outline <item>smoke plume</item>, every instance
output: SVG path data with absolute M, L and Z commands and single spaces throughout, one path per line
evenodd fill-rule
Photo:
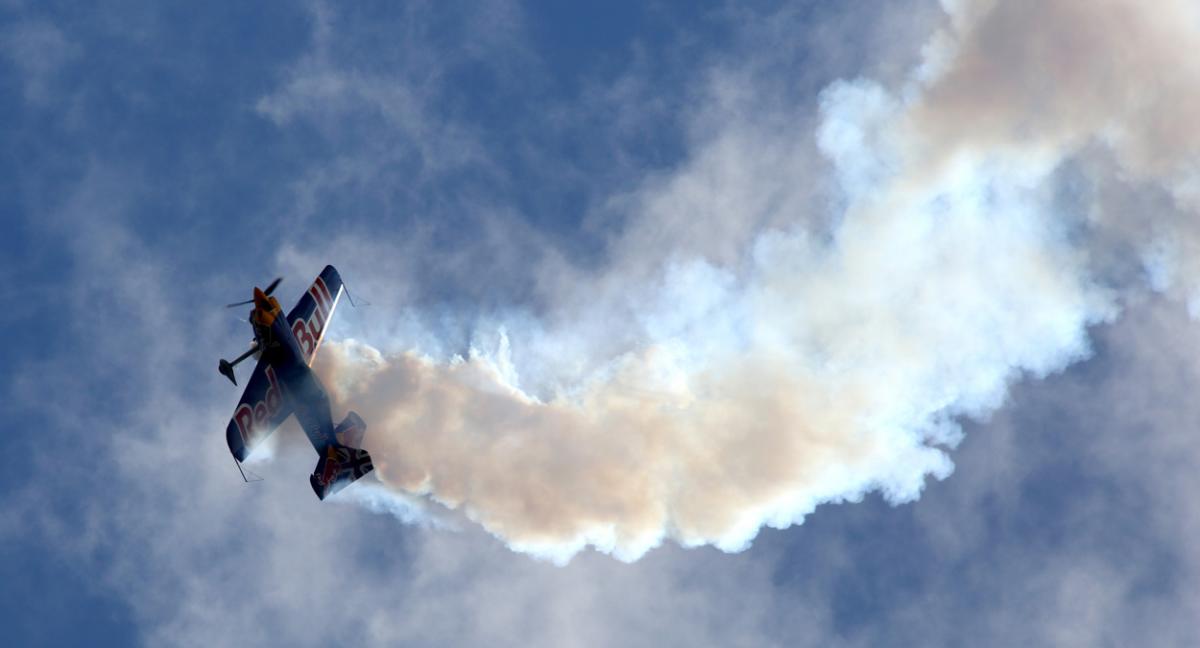
M 555 269 L 543 288 L 547 309 L 510 313 L 480 330 L 470 353 L 448 359 L 420 349 L 382 349 L 354 340 L 328 343 L 318 364 L 340 408 L 358 410 L 369 424 L 366 444 L 388 489 L 427 496 L 468 516 L 516 549 L 563 561 L 588 545 L 631 561 L 668 538 L 688 546 L 710 544 L 731 552 L 745 548 L 761 527 L 798 525 L 818 504 L 857 500 L 874 490 L 896 503 L 916 499 L 928 478 L 946 478 L 954 468 L 946 452 L 960 439 L 959 417 L 983 417 L 1002 403 L 1009 381 L 1054 372 L 1088 354 L 1087 326 L 1111 319 L 1144 285 L 1189 300 L 1198 292 L 1197 169 L 1200 62 L 1187 54 L 1200 44 L 1200 9 L 1186 0 L 1142 4 L 1128 0 L 944 0 L 947 22 L 923 45 L 921 65 L 895 89 L 864 79 L 835 82 L 821 93 L 816 133 L 772 132 L 756 143 L 753 130 L 733 124 L 672 181 L 647 188 L 601 270 Z M 791 177 L 753 208 L 717 198 L 694 211 L 686 196 L 703 195 L 705 160 L 739 143 L 786 162 L 812 140 L 838 188 L 822 210 L 833 216 L 814 218 L 808 177 Z M 727 169 L 749 196 L 769 180 Z M 719 255 L 695 242 L 707 232 L 735 251 Z

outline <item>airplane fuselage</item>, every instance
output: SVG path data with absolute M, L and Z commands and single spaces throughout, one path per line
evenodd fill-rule
M 305 360 L 306 356 L 275 299 L 256 293 L 256 307 L 250 318 L 262 356 L 288 404 L 318 453 L 323 453 L 328 446 L 336 442 L 333 432 L 330 403 L 324 388 Z
M 257 362 L 226 430 L 226 439 L 231 453 L 239 464 L 285 420 L 294 415 L 320 457 L 309 481 L 318 498 L 324 499 L 371 472 L 374 468 L 369 452 L 361 447 L 367 425 L 357 413 L 350 411 L 340 423 L 334 425 L 328 396 L 322 384 L 310 367 L 343 288 L 341 279 L 336 269 L 330 264 L 319 275 L 286 317 L 271 293 L 281 280 L 274 280 L 265 291 L 255 287 L 253 300 L 230 305 L 255 304 L 249 319 L 255 334 L 255 345 L 232 362 L 222 359 L 218 365 L 219 372 L 237 384 L 233 366 L 252 355 L 258 355 Z

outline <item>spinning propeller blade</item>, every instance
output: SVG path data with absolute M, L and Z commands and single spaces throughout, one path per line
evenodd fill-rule
M 263 292 L 267 295 L 271 295 L 274 290 L 281 282 L 283 278 L 281 276 L 275 278 L 267 287 Z M 253 299 L 243 301 L 226 305 L 226 308 L 232 308 L 255 303 Z

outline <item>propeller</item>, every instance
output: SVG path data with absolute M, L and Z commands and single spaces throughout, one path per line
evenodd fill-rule
M 274 289 L 279 285 L 283 278 L 281 276 L 275 278 L 267 287 L 264 292 L 267 296 L 271 295 Z
M 271 295 L 274 289 L 279 285 L 283 278 L 281 277 L 276 277 L 267 287 L 263 292 L 267 295 Z M 253 297 L 252 299 L 226 305 L 227 308 L 233 308 L 254 303 Z

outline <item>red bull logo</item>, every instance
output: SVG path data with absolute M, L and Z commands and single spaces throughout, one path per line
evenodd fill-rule
M 330 459 L 326 461 L 323 472 L 318 478 L 319 483 L 324 486 L 328 486 L 340 472 L 340 464 L 335 460 Z
M 347 456 L 344 451 L 330 447 L 327 450 L 323 468 L 318 475 L 316 475 L 318 482 L 323 486 L 328 486 L 334 481 L 343 470 L 343 464 L 347 461 Z
M 268 386 L 262 400 L 252 405 L 245 403 L 241 404 L 234 413 L 234 420 L 245 444 L 250 447 L 255 430 L 267 427 L 282 407 L 282 395 L 274 368 L 268 365 L 265 370 Z
M 308 292 L 315 302 L 315 308 L 312 314 L 307 320 L 297 319 L 292 326 L 292 332 L 306 357 L 308 364 L 311 364 L 321 340 L 328 317 L 334 306 L 335 301 L 322 278 L 318 277 L 310 287 Z

